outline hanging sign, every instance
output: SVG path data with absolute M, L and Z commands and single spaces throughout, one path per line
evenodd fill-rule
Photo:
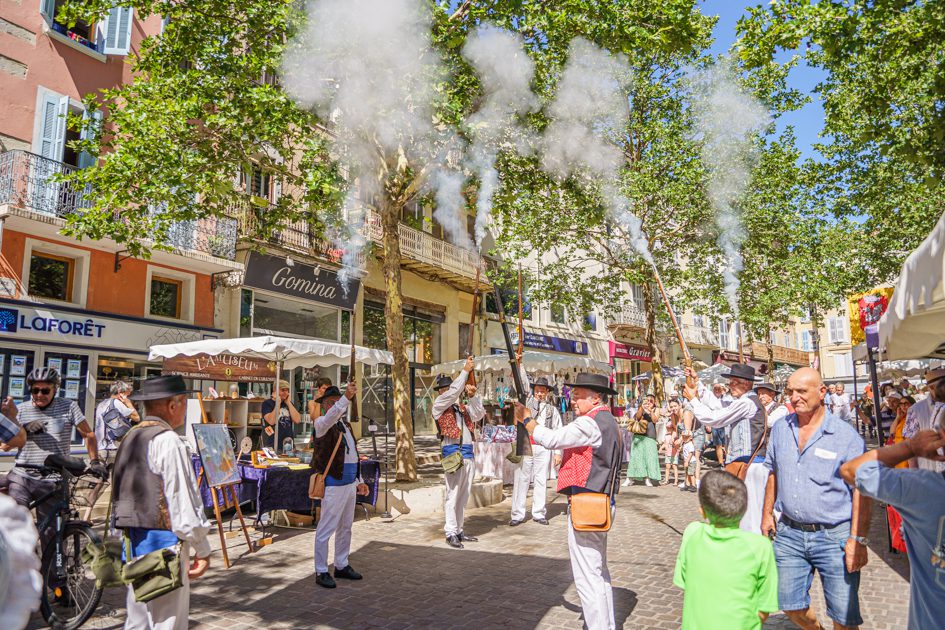
M 187 378 L 205 380 L 213 380 L 231 382 L 266 382 L 271 383 L 275 380 L 276 366 L 275 362 L 261 359 L 249 358 L 234 354 L 222 354 L 215 356 L 204 354 L 189 356 L 181 356 L 165 359 L 162 368 L 162 375 L 177 375 Z
M 317 267 L 288 258 L 271 256 L 252 251 L 247 260 L 244 281 L 244 285 L 314 302 L 327 304 L 349 310 L 353 310 L 358 293 L 360 281 L 356 279 L 349 279 L 346 287 L 339 279 L 337 273 L 329 269 Z

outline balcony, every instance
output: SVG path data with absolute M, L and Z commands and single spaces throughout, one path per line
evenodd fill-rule
M 802 367 L 806 367 L 810 365 L 810 353 L 805 351 L 795 349 L 777 345 L 772 345 L 774 362 L 787 364 Z M 750 347 L 746 347 L 745 351 L 756 360 L 763 361 L 767 361 L 767 349 L 765 343 L 753 342 Z
M 61 177 L 77 170 L 73 166 L 24 151 L 0 152 L 0 216 L 9 226 L 33 234 L 57 236 L 70 215 L 83 212 L 91 208 L 93 191 L 88 187 L 80 189 L 72 183 L 57 181 Z M 214 217 L 177 222 L 169 228 L 166 245 L 173 249 L 173 253 L 208 262 L 207 270 L 232 269 L 234 265 L 237 224 L 234 219 Z M 153 257 L 164 258 L 168 252 L 154 250 Z M 108 241 L 105 248 L 118 251 L 117 244 Z
M 273 245 L 289 251 L 317 258 L 337 264 L 341 263 L 344 250 L 338 248 L 320 236 L 308 220 L 286 221 L 282 222 L 266 239 L 260 235 L 260 222 L 258 216 L 251 206 L 247 203 L 239 207 L 233 214 L 239 222 L 239 234 L 242 238 L 253 239 Z M 364 268 L 364 257 L 363 252 L 359 259 L 359 267 Z
M 719 339 L 717 331 L 705 326 L 698 326 L 690 324 L 681 324 L 682 333 L 688 345 L 692 347 L 715 348 L 719 348 Z

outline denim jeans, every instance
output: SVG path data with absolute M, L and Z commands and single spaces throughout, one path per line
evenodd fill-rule
M 857 626 L 862 624 L 859 606 L 858 593 L 860 573 L 848 573 L 845 564 L 845 545 L 850 533 L 850 523 L 846 522 L 829 529 L 812 532 L 801 531 L 779 522 L 777 526 L 777 535 L 774 541 L 774 549 L 778 570 L 779 606 L 786 611 L 802 610 L 809 607 L 811 599 L 809 593 L 815 570 L 819 572 L 827 606 L 827 614 L 834 621 L 842 625 Z

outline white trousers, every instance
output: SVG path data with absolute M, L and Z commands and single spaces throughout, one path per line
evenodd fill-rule
M 445 536 L 457 535 L 463 532 L 464 512 L 471 490 L 473 479 L 475 475 L 474 459 L 463 458 L 463 467 L 452 473 L 445 473 L 446 492 L 445 497 Z
M 189 607 L 189 579 L 186 572 L 190 565 L 189 554 L 189 545 L 184 543 L 181 550 L 182 587 L 144 604 L 135 600 L 133 588 L 130 584 L 127 588 L 126 603 L 126 621 L 124 626 L 125 630 L 184 630 L 188 629 Z
M 769 472 L 765 465 L 760 463 L 752 463 L 748 469 L 745 480 L 747 491 L 747 509 L 740 523 L 740 529 L 746 531 L 760 534 L 765 490 Z
M 615 630 L 615 621 L 611 578 L 607 564 L 607 532 L 579 532 L 574 530 L 569 515 L 568 522 L 568 542 L 571 564 L 576 588 L 580 597 L 585 623 L 588 630 Z
M 533 455 L 524 457 L 522 462 L 515 470 L 512 497 L 512 506 L 511 519 L 516 520 L 524 520 L 526 512 L 526 503 L 527 495 L 530 484 L 534 483 L 534 489 L 532 499 L 532 518 L 546 518 L 546 508 L 547 481 L 551 458 L 551 451 L 536 444 L 532 446 Z
M 325 486 L 325 496 L 320 503 L 320 515 L 317 525 L 314 552 L 316 573 L 328 573 L 328 550 L 330 537 L 335 534 L 335 543 L 334 566 L 339 569 L 345 568 L 348 564 L 353 522 L 355 510 L 357 483 L 338 486 Z

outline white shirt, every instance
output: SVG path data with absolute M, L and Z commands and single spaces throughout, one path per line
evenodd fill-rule
M 320 438 L 324 436 L 330 428 L 336 424 L 346 415 L 350 402 L 346 396 L 341 396 L 326 413 L 315 420 L 314 424 L 315 438 Z M 346 442 L 346 446 L 343 460 L 345 464 L 358 463 L 358 459 L 355 441 L 346 423 L 344 426 L 344 438 Z
M 851 416 L 850 399 L 849 395 L 840 393 L 832 395 L 831 404 L 832 410 L 841 420 L 849 420 Z
M 199 495 L 189 452 L 186 443 L 174 431 L 166 431 L 157 435 L 148 445 L 148 464 L 151 472 L 161 477 L 171 523 L 171 530 L 180 540 L 190 543 L 198 557 L 206 557 L 210 555 L 211 550 L 207 535 L 212 525 L 203 517 L 203 505 Z M 149 416 L 145 420 L 165 422 L 157 417 Z
M 790 415 L 785 405 L 779 405 L 775 402 L 773 402 L 768 406 L 766 407 L 767 417 L 767 425 L 769 429 L 779 420 Z
M 907 439 L 913 437 L 918 431 L 931 429 L 938 422 L 939 415 L 945 413 L 945 404 L 933 402 L 931 396 L 911 406 L 908 412 L 903 430 L 903 437 Z M 919 457 L 917 463 L 919 469 L 941 472 L 945 471 L 945 462 L 939 462 Z M 945 414 L 941 421 L 945 422 Z
M 532 435 L 535 443 L 552 450 L 590 446 L 595 449 L 602 445 L 602 437 L 600 428 L 595 420 L 589 416 L 583 414 L 567 425 L 556 429 L 543 426 L 536 427 Z
M 725 406 L 725 395 L 720 401 L 701 381 L 698 385 L 699 396 L 690 401 L 694 415 L 704 426 L 715 429 L 729 426 L 743 419 L 751 419 L 755 414 L 757 410 L 752 400 L 744 395 L 738 398 L 733 398 L 730 404 Z
M 435 399 L 432 406 L 432 414 L 434 421 L 438 421 L 441 416 L 458 401 L 464 389 L 469 373 L 463 369 L 447 390 Z M 480 422 L 485 416 L 485 410 L 479 394 L 468 399 L 466 408 L 473 422 Z M 462 432 L 462 444 L 469 444 L 473 443 L 473 438 L 462 419 L 458 417 L 457 422 Z M 442 445 L 459 444 L 461 440 L 444 437 Z

